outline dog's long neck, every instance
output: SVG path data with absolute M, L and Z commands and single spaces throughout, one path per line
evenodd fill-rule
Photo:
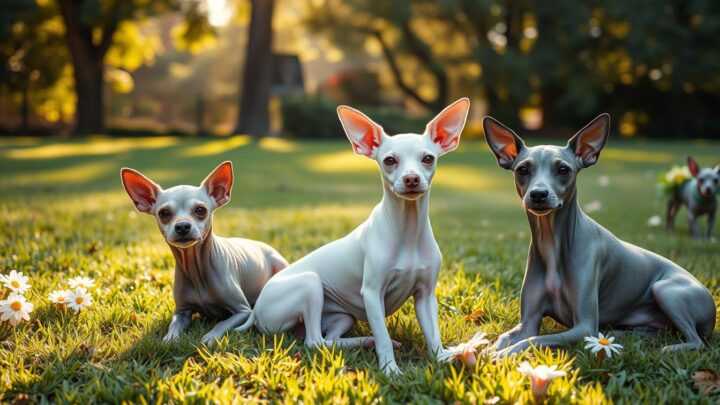
M 416 200 L 410 200 L 402 199 L 386 188 L 381 203 L 382 212 L 386 219 L 395 229 L 399 237 L 407 241 L 416 241 L 426 230 L 429 225 L 429 190 Z
M 198 281 L 197 277 L 208 270 L 210 252 L 213 248 L 215 241 L 210 224 L 206 231 L 207 235 L 201 242 L 186 248 L 179 248 L 172 245 L 169 245 L 176 262 L 177 268 L 190 278 L 193 282 Z
M 561 262 L 562 258 L 561 250 L 573 237 L 577 225 L 583 214 L 578 204 L 574 191 L 571 197 L 567 198 L 562 208 L 557 209 L 546 215 L 538 216 L 528 212 L 528 217 L 532 235 L 532 243 L 545 265 L 546 271 L 546 282 L 548 289 L 553 289 L 559 286 L 560 273 L 563 266 Z

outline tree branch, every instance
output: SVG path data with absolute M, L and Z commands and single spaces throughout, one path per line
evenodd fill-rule
M 118 27 L 120 20 L 118 16 L 119 12 L 120 2 L 116 0 L 110 8 L 108 21 L 104 25 L 102 28 L 102 38 L 100 44 L 95 48 L 103 57 L 111 45 L 114 34 Z
M 380 44 L 384 55 L 390 67 L 397 86 L 409 96 L 425 107 L 430 109 L 434 108 L 434 103 L 424 99 L 412 88 L 406 83 L 402 76 L 402 73 L 397 62 L 395 54 L 383 37 L 381 32 L 378 30 L 372 31 L 368 30 L 369 33 L 376 37 Z

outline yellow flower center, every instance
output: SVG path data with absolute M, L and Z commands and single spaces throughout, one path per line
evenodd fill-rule
M 60 296 L 57 299 L 58 302 L 64 302 L 65 298 L 66 297 Z
M 78 304 L 82 304 L 84 300 L 83 297 L 76 297 L 75 302 Z
M 20 283 L 16 280 L 12 280 L 11 283 L 12 287 L 17 288 L 21 287 L 20 286 Z
M 22 308 L 22 303 L 19 301 L 15 301 L 10 304 L 12 311 L 20 311 Z
M 602 338 L 598 340 L 599 345 L 608 346 L 610 345 L 610 341 L 606 338 Z

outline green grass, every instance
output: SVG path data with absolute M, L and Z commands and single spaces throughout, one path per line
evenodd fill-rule
M 293 336 L 264 337 L 256 332 L 228 335 L 217 348 L 207 349 L 196 344 L 212 324 L 198 318 L 178 345 L 161 344 L 173 310 L 172 283 L 173 260 L 151 217 L 137 213 L 119 183 L 119 167 L 128 166 L 139 169 L 165 186 L 199 182 L 222 160 L 231 159 L 235 165 L 236 182 L 232 202 L 215 215 L 215 230 L 219 235 L 248 237 L 271 243 L 292 262 L 321 245 L 347 233 L 366 218 L 382 192 L 376 167 L 352 154 L 348 142 L 298 142 L 162 138 L 58 140 L 0 139 L 0 273 L 16 269 L 32 276 L 28 299 L 37 305 L 31 319 L 15 328 L 0 326 L 0 401 L 122 402 L 266 402 L 453 402 L 482 403 L 497 396 L 501 403 L 530 401 L 529 385 L 516 370 L 523 357 L 492 364 L 484 359 L 476 371 L 438 364 L 425 358 L 424 342 L 409 302 L 387 321 L 391 335 L 405 345 L 396 354 L 404 375 L 390 379 L 380 373 L 372 350 L 305 351 Z M 493 339 L 518 323 L 519 294 L 529 238 L 527 221 L 514 192 L 511 174 L 499 169 L 483 142 L 465 142 L 459 150 L 441 158 L 431 197 L 431 220 L 444 260 L 438 291 L 442 340 L 446 346 L 463 342 L 481 329 Z M 648 217 L 663 214 L 664 203 L 655 193 L 656 176 L 691 153 L 704 165 L 715 164 L 720 152 L 719 143 L 623 143 L 613 138 L 598 165 L 580 174 L 580 203 L 600 201 L 604 207 L 592 216 L 620 237 L 669 257 L 696 275 L 720 301 L 718 242 L 698 243 L 688 238 L 684 215 L 678 217 L 678 234 L 672 235 L 646 225 Z M 715 330 L 710 349 L 699 352 L 662 354 L 659 348 L 680 338 L 671 334 L 652 339 L 622 337 L 623 353 L 599 365 L 578 345 L 530 354 L 531 361 L 558 365 L 568 370 L 568 377 L 552 383 L 549 402 L 618 403 L 716 402 L 693 389 L 690 375 L 697 369 L 720 365 L 720 334 Z M 65 287 L 67 279 L 81 273 L 97 279 L 93 306 L 79 314 L 61 314 L 45 299 L 50 291 Z M 485 313 L 477 323 L 464 320 L 475 309 Z M 543 333 L 562 329 L 550 320 L 544 321 Z M 353 334 L 369 333 L 367 324 L 359 323 Z M 597 186 L 601 174 L 610 177 L 608 187 Z

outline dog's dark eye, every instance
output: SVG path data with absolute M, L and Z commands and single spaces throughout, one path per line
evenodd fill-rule
M 716 178 L 712 180 L 714 181 L 713 182 L 716 184 L 718 184 L 719 180 L 720 179 Z
M 521 166 L 516 169 L 516 173 L 521 176 L 525 176 L 529 174 L 529 171 L 527 167 L 525 166 Z
M 161 219 L 167 219 L 171 217 L 171 213 L 169 209 L 165 208 L 159 210 L 158 215 Z
M 205 207 L 199 206 L 195 209 L 195 213 L 196 215 L 201 217 L 206 215 L 207 214 L 207 210 Z
M 383 162 L 386 166 L 393 166 L 397 164 L 397 160 L 393 157 L 388 157 L 384 159 Z
M 423 163 L 427 165 L 430 165 L 434 163 L 435 157 L 431 155 L 425 155 L 422 160 Z
M 560 166 L 558 169 L 558 173 L 563 176 L 569 174 L 570 170 L 570 168 L 566 166 Z

